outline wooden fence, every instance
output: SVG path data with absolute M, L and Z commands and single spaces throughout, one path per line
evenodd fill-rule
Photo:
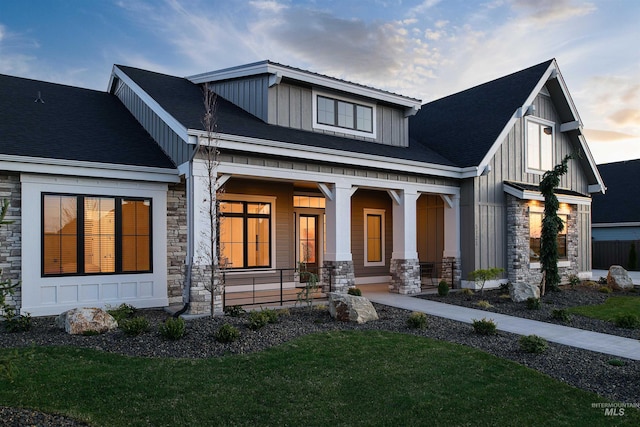
M 611 265 L 620 265 L 628 270 L 632 270 L 629 258 L 632 243 L 635 243 L 636 255 L 636 263 L 635 270 L 640 269 L 640 240 L 634 241 L 592 241 L 592 269 L 603 269 L 608 270 Z

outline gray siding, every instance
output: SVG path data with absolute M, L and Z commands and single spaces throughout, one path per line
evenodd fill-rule
M 211 88 L 220 96 L 259 118 L 268 123 L 268 76 L 264 75 L 243 79 L 210 83 Z
M 182 139 L 145 103 L 140 98 L 129 86 L 120 81 L 116 90 L 115 94 L 138 121 L 170 158 L 178 165 L 188 161 L 190 151 L 186 142 Z
M 579 237 L 578 248 L 578 271 L 591 271 L 592 267 L 592 251 L 591 228 L 591 206 L 581 205 L 577 205 L 577 228 Z
M 393 249 L 393 224 L 391 199 L 386 192 L 367 190 L 358 190 L 353 196 L 351 200 L 351 248 L 355 277 L 388 276 L 390 269 L 390 261 Z M 365 227 L 364 220 L 364 209 L 380 209 L 385 211 L 385 262 L 384 266 L 364 266 L 364 231 Z
M 462 185 L 463 193 L 461 210 L 462 222 L 461 239 L 463 266 L 463 280 L 467 277 L 469 272 L 480 268 L 499 267 L 507 270 L 507 228 L 505 198 L 503 187 L 503 181 L 513 181 L 534 184 L 539 184 L 543 174 L 527 173 L 524 119 L 519 119 L 509 132 L 490 162 L 491 171 L 488 175 L 470 179 Z M 567 135 L 559 132 L 561 122 L 550 98 L 544 95 L 538 95 L 535 100 L 536 109 L 535 116 L 555 122 L 555 143 L 554 164 L 558 164 L 563 157 L 576 151 Z M 588 183 L 587 178 L 578 161 L 570 161 L 568 174 L 562 177 L 560 187 L 580 192 L 584 194 L 588 194 Z M 581 214 L 580 241 L 580 260 L 590 260 L 590 219 L 590 212 Z M 472 229 L 470 224 L 477 224 Z
M 418 254 L 420 262 L 441 262 L 444 248 L 444 203 L 441 196 L 425 194 L 420 196 L 417 202 L 417 244 Z

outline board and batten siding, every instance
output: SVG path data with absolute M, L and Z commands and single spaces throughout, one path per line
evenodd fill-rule
M 393 224 L 391 199 L 386 192 L 360 189 L 352 196 L 351 203 L 351 249 L 355 276 L 358 278 L 363 277 L 388 276 L 390 269 L 390 261 L 393 249 Z M 385 240 L 384 245 L 384 265 L 380 266 L 365 266 L 365 251 L 364 232 L 365 228 L 364 215 L 364 209 L 384 210 L 384 236 Z
M 491 171 L 488 175 L 465 180 L 461 186 L 461 224 L 462 276 L 464 281 L 474 269 L 497 267 L 507 269 L 507 222 L 503 181 L 512 181 L 538 185 L 542 178 L 542 174 L 527 172 L 525 137 L 525 118 L 517 120 L 490 161 Z M 536 110 L 534 116 L 554 122 L 555 130 L 554 165 L 559 163 L 565 155 L 576 152 L 576 147 L 572 146 L 568 136 L 559 131 L 561 123 L 550 96 L 539 94 L 535 99 Z M 569 164 L 569 172 L 561 178 L 560 187 L 586 194 L 588 193 L 588 180 L 578 161 L 572 159 Z M 580 260 L 587 259 L 590 267 L 590 231 L 586 224 L 590 223 L 590 212 L 580 213 Z M 582 269 L 582 264 L 579 271 L 589 271 Z
M 189 160 L 190 150 L 186 142 L 182 139 L 127 85 L 119 80 L 115 94 L 130 112 L 163 150 L 174 162 L 175 164 L 179 165 Z
M 257 117 L 266 122 L 270 123 L 268 115 L 268 75 L 261 75 L 249 78 L 210 83 L 210 87 L 215 93 Z
M 444 248 L 444 203 L 441 197 L 437 195 L 423 194 L 417 199 L 417 246 L 419 262 L 432 262 L 439 263 L 442 259 Z

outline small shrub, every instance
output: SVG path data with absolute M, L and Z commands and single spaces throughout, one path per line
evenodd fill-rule
M 186 324 L 183 318 L 176 318 L 170 317 L 159 327 L 159 331 L 162 337 L 166 339 L 173 340 L 177 340 L 181 338 L 184 334 L 186 329 Z
M 240 305 L 234 305 L 230 306 L 224 307 L 224 314 L 233 317 L 239 317 L 246 313 L 246 310 Z
M 469 288 L 465 288 L 460 292 L 464 295 L 465 295 L 469 296 L 474 294 L 473 290 Z
M 30 314 L 24 315 L 18 315 L 10 318 L 6 318 L 4 322 L 4 327 L 7 332 L 25 332 L 30 330 L 32 325 L 32 320 Z
M 240 331 L 235 327 L 231 325 L 226 323 L 217 330 L 215 334 L 215 337 L 218 342 L 225 343 L 229 343 L 234 341 L 238 339 L 240 335 Z
M 125 335 L 132 336 L 136 336 L 148 331 L 150 327 L 149 322 L 146 318 L 139 316 L 128 319 L 124 319 L 118 324 L 120 329 L 124 332 Z
M 566 322 L 570 320 L 571 316 L 567 310 L 565 309 L 554 309 L 551 314 L 551 317 L 556 320 L 563 321 L 561 322 Z
M 618 359 L 610 359 L 608 362 L 609 365 L 621 367 L 621 366 L 625 366 L 627 364 L 623 361 Z
M 486 309 L 494 307 L 486 300 L 481 300 L 477 302 L 476 301 L 475 305 L 482 308 Z
M 597 282 L 598 284 L 602 285 L 606 285 L 607 283 L 607 278 L 605 277 L 600 277 Z
M 528 309 L 533 310 L 539 310 L 541 307 L 541 303 L 539 298 L 537 298 L 529 297 L 526 302 L 526 305 Z
M 427 317 L 425 313 L 419 312 L 412 312 L 407 321 L 407 327 L 414 329 L 427 329 Z
M 358 296 L 362 296 L 362 293 L 360 289 L 356 287 L 350 287 L 347 292 L 349 295 Z
M 278 309 L 277 312 L 278 317 L 287 317 L 291 315 L 289 308 L 280 308 L 282 309 Z
M 499 288 L 499 293 L 502 295 L 509 295 L 509 292 L 510 284 L 507 282 L 500 284 L 498 290 Z
M 619 315 L 615 317 L 614 322 L 617 327 L 625 328 L 630 329 L 635 329 L 640 328 L 640 317 L 634 314 L 625 314 L 623 315 Z
M 249 329 L 254 330 L 254 331 L 262 328 L 269 323 L 269 319 L 264 311 L 253 311 L 249 313 L 248 324 Z
M 321 304 L 317 304 L 319 305 L 314 306 L 315 310 L 320 311 L 326 311 L 328 309 L 327 305 Z
M 612 292 L 612 289 L 606 286 L 601 286 L 598 290 L 598 292 L 608 294 Z
M 577 275 L 573 274 L 571 274 L 568 279 L 569 280 L 569 284 L 572 289 L 579 285 L 581 281 L 579 277 Z
M 261 311 L 267 319 L 268 324 L 269 323 L 277 323 L 278 319 L 278 312 L 274 309 L 262 309 Z
M 480 335 L 492 335 L 496 333 L 497 325 L 493 319 L 488 319 L 484 318 L 480 320 L 472 319 L 472 325 L 475 332 Z
M 443 297 L 448 295 L 450 289 L 448 284 L 445 280 L 441 280 L 438 285 L 438 294 Z
M 522 336 L 519 340 L 519 345 L 521 350 L 528 353 L 532 353 L 539 354 L 544 352 L 548 347 L 547 341 L 543 338 L 536 335 L 528 335 L 526 336 Z
M 107 308 L 107 311 L 119 324 L 121 320 L 133 317 L 136 311 L 136 309 L 134 306 L 123 303 L 118 306 L 119 307 L 113 308 Z

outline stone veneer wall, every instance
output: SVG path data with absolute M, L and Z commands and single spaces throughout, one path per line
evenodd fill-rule
M 186 189 L 184 179 L 179 183 L 169 185 L 167 196 L 167 288 L 169 305 L 179 305 L 183 303 L 183 290 L 185 278 L 185 265 L 187 245 L 187 234 Z
M 418 259 L 391 259 L 390 264 L 391 281 L 390 288 L 390 292 L 402 294 L 412 294 L 421 293 L 420 267 Z
M 540 284 L 542 277 L 541 268 L 530 268 L 529 209 L 528 201 L 519 199 L 511 195 L 507 195 L 507 220 L 508 272 L 507 276 L 510 283 L 521 283 Z M 577 220 L 577 210 L 575 206 L 570 206 L 570 212 L 567 218 L 567 258 L 570 266 L 558 268 L 562 283 L 568 282 L 569 276 L 578 272 L 578 246 L 580 237 L 578 233 Z
M 195 315 L 211 315 L 211 298 L 212 292 L 208 289 L 210 286 L 210 277 L 211 267 L 207 265 L 193 265 L 192 278 L 190 293 L 190 308 L 188 314 Z M 214 285 L 217 289 L 215 298 L 214 315 L 223 315 L 222 286 L 222 278 L 219 269 Z
M 353 261 L 324 261 L 321 281 L 324 293 L 330 290 L 334 292 L 341 292 L 346 293 L 350 287 L 355 286 L 355 277 Z
M 462 275 L 461 264 L 460 259 L 455 257 L 444 257 L 442 261 L 442 280 L 446 281 L 452 288 L 461 288 L 461 279 Z
M 2 270 L 2 279 L 11 279 L 13 283 L 19 282 L 21 275 L 21 187 L 19 174 L 2 174 L 0 177 L 0 201 L 9 200 L 9 207 L 4 220 L 15 222 L 0 226 L 0 267 Z M 21 306 L 21 287 L 17 287 L 14 294 L 7 297 L 6 302 L 19 310 Z M 40 269 L 40 254 L 34 254 L 30 257 L 34 262 L 33 268 Z

